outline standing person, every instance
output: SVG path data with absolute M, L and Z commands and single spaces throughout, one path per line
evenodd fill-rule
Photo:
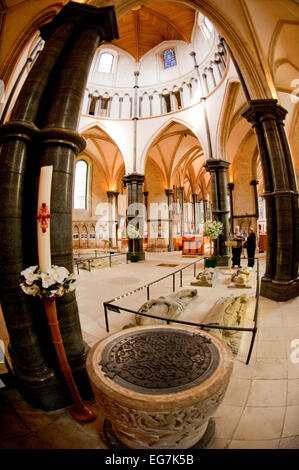
M 246 241 L 243 246 L 244 246 L 245 249 L 246 247 L 248 259 L 248 267 L 253 267 L 254 265 L 254 259 L 256 247 L 256 236 L 252 228 L 249 228 L 248 231 L 248 236 Z
M 232 247 L 232 267 L 236 266 L 240 268 L 241 267 L 240 260 L 242 248 L 242 242 L 244 241 L 244 237 L 242 235 L 240 231 L 240 227 L 236 225 L 235 230 L 235 231 L 233 235 L 233 241 L 237 241 L 237 245 L 236 247 Z

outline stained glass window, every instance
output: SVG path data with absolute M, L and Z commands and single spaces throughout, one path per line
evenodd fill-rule
M 175 51 L 174 49 L 168 49 L 163 52 L 163 58 L 164 68 L 166 69 L 177 65 Z
M 75 170 L 74 193 L 74 209 L 86 209 L 87 201 L 87 174 L 88 166 L 86 162 L 82 160 L 80 160 L 76 163 Z

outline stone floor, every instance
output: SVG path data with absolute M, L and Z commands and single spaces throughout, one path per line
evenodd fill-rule
M 240 355 L 235 358 L 232 377 L 224 400 L 215 414 L 216 426 L 215 438 L 211 446 L 212 449 L 299 449 L 299 361 L 299 351 L 295 352 L 295 339 L 299 347 L 299 298 L 284 302 L 277 302 L 261 297 L 260 302 L 257 338 L 249 365 L 245 365 L 244 356 Z M 49 413 L 33 408 L 25 402 L 16 390 L 12 388 L 0 388 L 0 449 L 106 449 L 105 444 L 99 439 L 95 423 L 80 424 L 71 418 L 67 409 Z M 111 268 L 95 269 L 90 272 L 81 270 L 78 279 L 77 296 L 84 339 L 91 346 L 106 335 L 103 302 L 150 282 L 194 261 L 192 258 L 183 258 L 180 252 L 173 253 L 146 253 L 146 261 L 129 264 L 123 263 Z M 200 288 L 196 312 L 189 310 L 185 318 L 191 321 L 200 321 L 204 313 L 221 296 L 228 292 L 227 286 L 223 284 L 215 288 Z M 135 320 L 133 315 L 110 312 L 109 317 L 110 333 Z M 133 295 L 120 300 L 121 305 L 137 308 L 146 300 L 146 288 Z M 172 276 L 159 284 L 151 287 L 151 297 L 172 292 Z M 182 287 L 187 287 L 193 278 L 193 268 L 188 268 L 184 271 Z M 7 335 L 0 317 L 0 338 L 7 344 Z M 260 272 L 264 273 L 264 256 L 260 254 Z M 251 288 L 245 294 L 254 294 L 255 286 L 254 280 Z M 175 280 L 177 289 L 179 289 L 179 274 Z M 178 266 L 159 266 L 159 264 L 170 264 Z

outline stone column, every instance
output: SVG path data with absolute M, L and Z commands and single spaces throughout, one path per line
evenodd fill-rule
M 1 305 L 10 339 L 9 350 L 12 361 L 14 373 L 24 396 L 32 393 L 29 389 L 51 379 L 54 375 L 53 369 L 47 364 L 39 338 L 44 321 L 45 314 L 42 304 L 22 292 L 19 286 L 20 272 L 29 266 L 38 264 L 35 215 L 38 207 L 32 208 L 32 199 L 37 199 L 37 182 L 38 174 L 36 157 L 33 151 L 33 144 L 39 133 L 39 129 L 36 124 L 43 96 L 56 63 L 62 55 L 68 41 L 74 29 L 74 24 L 70 21 L 65 21 L 46 44 L 44 49 L 31 70 L 16 101 L 10 121 L 0 127 L 1 150 L 0 169 L 0 191 L 1 209 L 0 228 L 1 240 L 0 263 L 0 285 Z M 25 178 L 27 172 L 31 175 L 31 181 Z M 40 404 L 37 398 L 33 403 Z
M 145 259 L 145 253 L 143 249 L 143 209 L 142 187 L 144 180 L 144 175 L 136 173 L 131 173 L 133 174 L 128 175 L 123 178 L 124 182 L 128 189 L 128 224 L 131 222 L 138 228 L 142 238 L 138 239 L 135 239 L 134 243 L 135 247 L 135 253 L 140 261 Z M 133 253 L 133 240 L 128 238 L 128 259 Z
M 177 188 L 178 194 L 178 200 L 179 204 L 180 218 L 179 217 L 180 223 L 180 232 L 182 237 L 184 234 L 184 187 L 179 187 Z
M 252 125 L 256 135 L 263 172 L 265 190 L 263 196 L 266 201 L 267 231 L 267 247 L 266 270 L 261 282 L 261 295 L 276 300 L 286 300 L 299 295 L 298 268 L 298 245 L 299 241 L 298 220 L 298 193 L 295 173 L 283 123 L 287 111 L 277 104 L 277 100 L 267 100 L 250 100 L 247 108 L 242 114 Z
M 143 193 L 144 197 L 144 206 L 146 211 L 144 219 L 144 224 L 146 224 L 147 230 L 147 237 L 149 240 L 149 223 L 148 225 L 149 215 L 148 198 L 149 193 L 148 191 L 144 191 Z
M 205 165 L 206 170 L 210 172 L 211 176 L 212 206 L 212 219 L 223 223 L 223 233 L 217 238 L 217 245 L 216 254 L 218 257 L 217 265 L 228 265 L 229 261 L 229 250 L 225 243 L 228 240 L 230 228 L 229 223 L 229 211 L 227 199 L 227 170 L 231 162 L 224 160 L 208 159 Z
M 168 222 L 169 234 L 169 238 L 168 251 L 170 252 L 174 251 L 173 238 L 173 223 L 172 206 L 173 190 L 171 189 L 167 189 L 165 190 L 168 200 Z
M 253 187 L 254 204 L 254 208 L 255 212 L 254 211 L 255 226 L 252 227 L 257 235 L 257 222 L 259 215 L 258 196 L 257 186 L 259 183 L 259 181 L 257 180 L 251 180 L 249 185 Z
M 119 116 L 117 117 L 121 118 L 122 116 L 122 109 L 123 97 L 119 97 Z
M 62 378 L 50 338 L 42 301 L 24 296 L 19 287 L 19 274 L 22 269 L 38 263 L 36 233 L 37 193 L 40 166 L 53 165 L 53 175 L 51 205 L 51 241 L 52 263 L 64 266 L 72 272 L 72 195 L 74 156 L 84 148 L 84 139 L 76 133 L 76 127 L 91 60 L 101 40 L 110 40 L 117 36 L 116 23 L 112 7 L 99 9 L 69 2 L 52 21 L 41 28 L 41 35 L 47 44 L 29 74 L 14 108 L 11 120 L 0 131 L 5 143 L 2 148 L 0 173 L 2 214 L 0 232 L 2 237 L 1 268 L 1 302 L 10 337 L 10 351 L 18 387 L 25 398 L 36 406 L 49 411 L 70 405 L 72 400 Z M 66 352 L 71 367 L 76 369 L 76 381 L 83 397 L 90 394 L 85 368 L 87 345 L 83 342 L 75 296 L 73 292 L 57 300 L 58 316 Z
M 234 188 L 234 184 L 233 182 L 229 182 L 227 186 L 228 186 L 230 202 L 230 231 L 233 235 L 234 231 L 234 212 L 233 199 L 233 195 L 232 193 Z
M 115 242 L 115 246 L 118 246 L 118 200 L 119 192 L 114 191 L 113 196 L 113 204 L 114 216 L 113 214 L 114 220 L 114 232 Z
M 114 192 L 112 191 L 107 191 L 108 203 L 108 238 L 109 242 L 108 246 L 111 248 L 113 245 L 113 217 L 112 213 L 113 205 Z
M 208 69 L 212 78 L 212 81 L 214 85 L 215 88 L 217 85 L 214 73 L 214 71 L 213 67 L 210 66 Z
M 207 221 L 207 200 L 203 199 L 202 201 L 203 205 L 203 211 L 204 223 L 208 222 Z
M 193 213 L 194 232 L 196 234 L 200 233 L 199 232 L 199 223 L 198 202 L 198 195 L 196 194 L 192 194 Z

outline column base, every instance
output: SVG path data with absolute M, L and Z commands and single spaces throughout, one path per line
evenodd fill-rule
M 134 254 L 138 257 L 138 261 L 146 260 L 145 259 L 145 252 L 135 252 Z M 128 252 L 127 255 L 127 260 L 130 260 L 131 256 L 132 254 L 133 256 L 133 252 Z
M 15 386 L 26 401 L 33 406 L 48 412 L 71 406 L 74 402 L 63 376 L 60 370 L 48 369 L 43 373 L 34 375 L 25 375 L 19 372 L 17 367 L 14 363 L 13 357 L 11 357 L 13 367 Z M 81 397 L 83 401 L 93 398 L 93 395 L 84 362 L 83 364 L 71 367 L 73 377 Z
M 275 282 L 268 278 L 262 278 L 261 280 L 260 295 L 269 299 L 277 301 L 285 301 L 297 297 L 299 294 L 299 279 L 295 280 L 289 284 L 282 284 Z
M 217 266 L 229 267 L 230 265 L 230 257 L 226 255 L 216 255 L 215 257 L 217 260 Z

